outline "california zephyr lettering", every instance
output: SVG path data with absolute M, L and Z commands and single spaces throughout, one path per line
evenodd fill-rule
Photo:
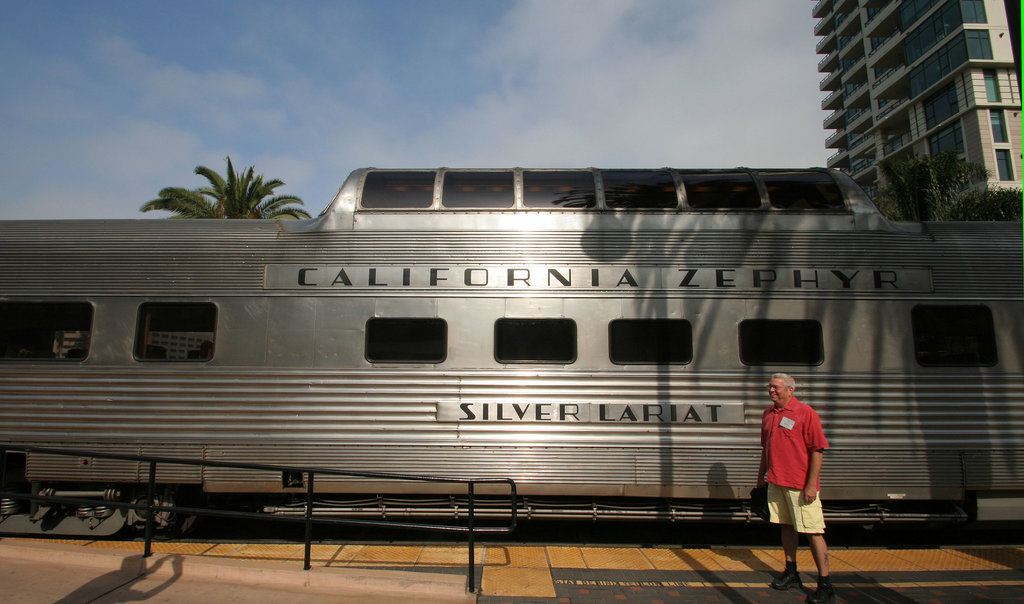
M 298 290 L 375 291 L 407 289 L 480 291 L 565 290 L 584 290 L 614 292 L 664 290 L 684 292 L 717 291 L 867 292 L 890 293 L 932 292 L 930 270 L 886 267 L 746 267 L 629 266 L 465 265 L 436 266 L 344 265 L 312 265 L 268 265 L 265 270 L 264 288 L 271 290 Z

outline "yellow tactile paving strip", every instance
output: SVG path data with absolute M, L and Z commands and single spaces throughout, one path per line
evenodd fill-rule
M 491 545 L 475 547 L 475 563 L 483 567 L 482 594 L 515 597 L 555 597 L 551 569 L 695 571 L 740 571 L 773 572 L 782 566 L 782 552 L 778 549 L 709 548 L 694 549 L 674 548 L 612 548 L 557 546 L 514 546 Z M 1024 570 L 1024 548 L 896 549 L 833 549 L 829 552 L 832 572 L 853 572 Z M 311 560 L 314 565 L 336 567 L 464 567 L 467 563 L 467 546 L 363 545 L 318 545 L 311 547 Z M 304 555 L 303 544 L 184 543 L 152 542 L 153 552 L 246 559 L 302 562 Z M 90 547 L 141 552 L 145 545 L 140 541 L 45 540 Z M 934 587 L 963 585 L 962 581 L 929 581 L 925 583 L 906 581 L 871 585 L 895 587 L 926 585 Z M 809 552 L 802 547 L 798 554 L 798 564 L 805 568 L 814 568 Z M 683 581 L 679 585 L 708 586 L 707 581 Z M 762 584 L 729 583 L 733 587 L 758 587 Z

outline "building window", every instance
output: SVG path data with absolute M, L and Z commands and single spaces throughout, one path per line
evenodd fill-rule
M 609 357 L 614 364 L 686 364 L 692 361 L 692 329 L 689 321 L 678 319 L 619 319 L 609 323 Z
M 999 179 L 1005 181 L 1015 181 L 1013 168 L 1009 149 L 998 149 L 996 152 L 997 167 L 999 175 Z
M 983 71 L 987 98 L 988 102 L 1001 102 L 1001 97 L 999 89 L 999 84 L 996 71 L 987 69 Z
M 0 306 L 0 360 L 83 360 L 88 354 L 90 344 L 93 309 L 91 304 L 82 302 L 2 302 Z
M 932 48 L 948 35 L 962 25 L 962 19 L 959 7 L 956 2 L 948 4 L 936 12 L 906 36 L 904 42 L 906 64 L 911 64 Z
M 745 365 L 817 365 L 823 363 L 824 357 L 821 323 L 813 320 L 779 320 L 756 319 L 742 321 L 739 326 L 740 359 Z
M 139 360 L 180 361 L 207 361 L 213 357 L 217 318 L 216 306 L 211 303 L 146 303 L 141 305 L 139 312 L 135 343 L 135 357 Z
M 570 319 L 500 319 L 495 322 L 494 336 L 495 340 L 495 359 L 500 363 L 573 363 L 576 359 L 576 323 Z
M 960 2 L 963 18 L 964 23 L 987 23 L 987 17 L 984 5 L 984 0 L 961 0 Z
M 965 33 L 969 58 L 976 59 L 989 60 L 993 58 L 993 55 L 988 31 L 967 30 Z
M 899 7 L 900 13 L 900 31 L 908 31 L 912 25 L 935 5 L 946 0 L 904 0 Z
M 997 362 L 995 335 L 991 312 L 986 306 L 916 306 L 912 311 L 912 325 L 915 353 L 918 364 L 926 366 L 991 366 Z
M 964 32 L 954 37 L 911 70 L 909 77 L 911 99 L 916 97 L 947 75 L 951 73 L 968 60 L 968 51 Z
M 1005 125 L 1003 110 L 990 110 L 990 117 L 994 142 L 1005 143 L 1009 142 Z
M 959 120 L 928 138 L 929 148 L 930 155 L 937 155 L 945 151 L 964 151 L 964 146 L 961 126 Z
M 423 363 L 437 364 L 445 361 L 447 352 L 447 325 L 444 320 L 433 318 L 373 318 L 367 321 L 365 331 L 365 357 L 370 362 Z
M 957 114 L 959 110 L 956 87 L 955 83 L 952 83 L 925 100 L 923 105 L 925 114 L 927 128 L 930 129 L 935 127 L 943 121 L 952 116 Z

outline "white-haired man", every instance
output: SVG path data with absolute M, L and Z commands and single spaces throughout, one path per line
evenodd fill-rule
M 818 414 L 793 396 L 797 385 L 792 377 L 783 373 L 776 373 L 771 378 L 768 389 L 772 404 L 763 412 L 761 435 L 762 450 L 757 482 L 758 487 L 768 484 L 768 496 L 771 522 L 780 524 L 786 567 L 784 573 L 771 582 L 771 587 L 780 590 L 803 586 L 796 567 L 796 554 L 800 533 L 806 534 L 819 577 L 817 589 L 809 601 L 817 604 L 835 602 L 835 595 L 829 575 L 828 552 L 824 534 L 824 522 L 819 494 L 823 452 L 828 446 Z

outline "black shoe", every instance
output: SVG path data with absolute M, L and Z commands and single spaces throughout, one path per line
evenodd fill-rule
M 832 584 L 824 585 L 819 584 L 815 592 L 808 601 L 814 604 L 833 604 L 836 600 L 836 596 Z
M 795 571 L 786 570 L 783 574 L 778 577 L 771 582 L 770 586 L 774 589 L 783 591 L 788 590 L 793 587 L 802 587 L 802 583 L 798 573 Z

